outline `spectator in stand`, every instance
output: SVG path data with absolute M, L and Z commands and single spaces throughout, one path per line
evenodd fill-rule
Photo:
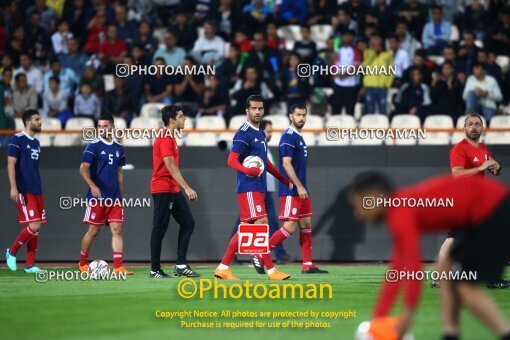
M 393 66 L 393 59 L 391 53 L 385 50 L 384 50 L 382 38 L 379 35 L 375 34 L 370 38 L 369 48 L 364 51 L 362 66 L 364 67 L 368 66 L 372 69 L 377 68 L 379 72 L 375 73 L 365 72 L 363 79 L 363 83 L 365 90 L 365 106 L 367 114 L 372 114 L 378 112 L 382 114 L 387 114 L 387 91 L 392 85 L 394 76 L 391 73 L 390 66 Z
M 106 30 L 107 30 L 106 24 L 106 20 L 104 12 L 100 11 L 96 13 L 96 14 L 88 24 L 87 29 L 88 29 L 87 40 L 84 49 L 85 52 L 89 54 L 95 54 L 99 52 L 100 45 L 105 39 Z
M 152 35 L 152 31 L 150 25 L 148 21 L 142 21 L 139 23 L 137 39 L 135 40 L 134 45 L 142 46 L 148 56 L 152 59 L 153 54 L 155 53 L 158 48 L 159 44 L 158 40 Z
M 206 80 L 206 84 L 207 84 L 199 101 L 199 107 L 197 118 L 203 115 L 214 115 L 223 116 L 228 106 L 229 101 L 228 96 L 228 92 L 227 88 L 220 83 L 216 76 L 209 76 Z
M 74 103 L 74 116 L 79 117 L 86 117 L 91 118 L 95 120 L 99 117 L 101 110 L 101 105 L 99 100 L 97 96 L 93 93 L 90 85 L 85 83 L 80 86 L 80 94 L 76 96 Z
M 68 53 L 68 40 L 73 37 L 73 33 L 69 32 L 69 24 L 65 21 L 61 21 L 58 26 L 58 30 L 51 36 L 53 51 L 56 55 Z
M 276 50 L 285 50 L 285 45 L 284 40 L 278 37 L 277 32 L 278 27 L 277 27 L 276 23 L 273 22 L 269 22 L 266 26 L 266 46 Z
M 407 3 L 403 4 L 398 12 L 398 16 L 406 20 L 409 24 L 409 29 L 414 37 L 418 37 L 422 36 L 422 32 L 424 24 L 428 17 L 428 10 L 426 5 L 422 3 L 417 0 L 409 0 Z
M 197 28 L 192 20 L 188 20 L 188 15 L 183 9 L 178 9 L 175 15 L 175 20 L 173 20 L 168 30 L 169 32 L 173 32 L 177 40 L 177 46 L 183 47 L 186 51 L 190 51 L 193 47 L 195 43 L 198 38 Z M 175 24 L 172 23 L 175 22 Z
M 311 26 L 319 24 L 323 25 L 324 24 L 330 24 L 333 16 L 337 13 L 338 4 L 337 6 L 337 0 L 319 0 L 310 2 L 309 14 L 309 18 L 307 24 Z
M 13 93 L 13 102 L 14 116 L 17 118 L 21 118 L 23 112 L 29 109 L 38 109 L 37 101 L 38 103 L 37 92 L 33 87 L 29 85 L 26 74 L 22 73 L 19 73 L 14 76 L 15 81 L 15 85 Z
M 192 55 L 200 64 L 204 63 L 212 59 L 215 63 L 219 63 L 224 58 L 225 48 L 225 44 L 224 40 L 220 37 L 216 35 L 216 30 L 215 23 L 211 21 L 206 21 L 203 26 L 204 30 L 204 35 L 198 38 L 193 46 Z
M 218 34 L 225 40 L 230 40 L 234 32 L 236 32 L 238 25 L 237 20 L 238 16 L 236 14 L 232 9 L 232 0 L 221 0 L 217 14 L 215 15 L 215 19 L 218 29 Z
M 33 65 L 33 61 L 31 56 L 25 52 L 20 55 L 20 66 L 14 73 L 15 79 L 17 74 L 22 73 L 26 74 L 29 86 L 33 87 L 37 94 L 42 94 L 43 90 L 43 76 L 41 72 L 37 67 Z
M 399 44 L 401 49 L 405 50 L 410 58 L 414 55 L 418 47 L 418 42 L 411 34 L 408 30 L 408 25 L 407 21 L 403 20 L 399 20 L 396 25 L 396 34 L 399 39 Z
M 15 28 L 9 38 L 5 53 L 10 56 L 12 60 L 14 65 L 19 65 L 20 61 L 20 55 L 27 52 L 29 48 L 29 43 L 25 35 L 25 29 L 21 26 Z
M 386 0 L 376 0 L 375 9 L 374 7 L 373 14 L 377 18 L 378 26 L 378 31 L 386 38 L 390 32 L 391 34 L 391 28 L 394 28 L 395 17 L 393 13 L 393 9 L 390 6 Z
M 261 76 L 260 80 L 264 81 L 269 85 L 273 92 L 276 92 L 276 84 L 280 73 L 282 69 L 282 62 L 278 50 L 266 46 L 265 39 L 263 33 L 256 33 L 254 36 L 254 41 L 253 48 L 249 53 L 244 63 L 244 67 L 256 67 L 258 72 Z
M 236 105 L 232 109 L 231 116 L 235 115 L 244 114 L 245 103 L 247 98 L 251 95 L 258 94 L 262 96 L 266 102 L 265 105 L 266 110 L 269 110 L 270 105 L 270 101 L 274 96 L 269 87 L 266 83 L 260 80 L 259 75 L 256 68 L 252 66 L 248 66 L 244 72 L 244 77 L 236 82 L 233 88 L 233 93 L 231 97 L 236 101 Z
M 53 118 L 58 118 L 61 122 L 64 127 L 68 119 L 72 117 L 73 113 L 69 110 L 68 103 L 68 96 L 65 91 L 61 90 L 59 86 L 60 82 L 59 78 L 55 76 L 49 77 L 49 85 L 43 96 L 43 114 L 48 117 Z
M 338 58 L 335 62 L 339 66 L 339 70 L 344 71 L 343 74 L 339 74 L 333 78 L 333 89 L 334 91 L 332 104 L 333 114 L 340 114 L 345 106 L 345 110 L 348 115 L 354 115 L 354 110 L 358 95 L 360 84 L 360 75 L 347 75 L 347 67 L 350 65 L 357 67 L 362 63 L 362 56 L 361 51 L 356 48 L 353 44 L 354 33 L 352 30 L 348 30 L 343 33 L 342 38 L 341 46 L 338 51 Z
M 165 60 L 165 64 L 174 66 L 175 67 L 182 64 L 186 55 L 186 53 L 184 49 L 175 45 L 177 41 L 175 36 L 173 32 L 167 32 L 165 36 L 165 46 L 158 49 L 154 55 L 153 60 L 158 58 L 162 58 Z
M 76 39 L 81 42 L 85 41 L 86 33 L 88 33 L 84 30 L 85 16 L 85 9 L 84 0 L 71 0 L 66 2 L 66 7 L 63 14 L 62 19 L 68 22 L 70 30 L 73 34 Z
M 51 77 L 55 77 L 59 78 L 59 89 L 66 93 L 66 96 L 70 97 L 74 94 L 76 86 L 80 80 L 76 75 L 71 69 L 67 68 L 62 68 L 60 61 L 58 59 L 54 59 L 50 61 L 50 69 L 44 74 L 43 81 L 43 92 L 45 93 L 49 91 L 49 82 Z
M 499 55 L 505 55 L 510 56 L 510 7 L 506 6 L 499 13 L 499 19 L 490 31 L 490 33 L 486 42 L 486 47 L 491 50 L 493 50 Z
M 12 71 L 7 68 L 2 71 L 2 78 L 0 81 L 0 103 L 3 103 L 0 106 L 0 130 L 7 129 L 15 129 L 14 114 L 12 91 L 11 85 L 12 79 Z M 5 146 L 9 139 L 5 137 L 0 137 L 0 146 Z
M 139 112 L 140 106 L 140 102 L 137 96 L 125 90 L 124 82 L 124 78 L 118 77 L 114 77 L 114 89 L 106 93 L 105 97 L 102 104 L 102 114 L 111 114 L 117 117 L 124 118 L 128 126 L 129 126 L 132 119 L 137 112 Z
M 466 74 L 471 74 L 472 66 L 476 61 L 479 49 L 475 44 L 475 37 L 473 32 L 465 32 L 462 41 L 458 50 L 458 60 L 464 64 L 466 68 Z
M 218 69 L 218 80 L 228 88 L 232 88 L 238 79 L 242 69 L 242 66 L 239 62 L 239 50 L 236 46 L 232 45 L 229 50 L 228 56 L 223 62 Z
M 245 5 L 242 10 L 243 15 L 242 20 L 244 24 L 243 27 L 248 30 L 250 35 L 252 35 L 256 32 L 262 31 L 266 25 L 269 21 L 273 20 L 273 9 L 269 5 L 265 4 L 263 0 L 252 0 L 251 3 Z
M 433 72 L 432 77 L 431 98 L 433 103 L 431 111 L 432 114 L 446 114 L 451 116 L 455 122 L 459 116 L 463 114 L 464 110 L 462 109 L 464 105 L 462 98 L 462 92 L 463 86 L 456 77 L 455 74 L 454 65 L 449 61 L 445 61 L 442 66 L 440 72 Z
M 346 9 L 349 14 L 350 12 L 350 16 L 356 23 L 358 32 L 363 32 L 365 28 L 365 15 L 369 8 L 360 0 L 351 0 L 344 3 L 343 5 Z
M 289 25 L 294 24 L 301 25 L 305 24 L 308 18 L 308 5 L 307 0 L 282 0 L 278 12 L 279 16 L 279 20 L 282 25 Z
M 281 93 L 287 104 L 288 109 L 293 105 L 299 103 L 303 103 L 307 101 L 311 93 L 310 84 L 310 77 L 299 77 L 297 73 L 297 66 L 301 63 L 300 56 L 294 52 L 290 54 L 288 61 L 288 66 L 283 71 L 281 75 L 282 87 Z
M 452 24 L 451 23 L 443 19 L 443 12 L 441 6 L 436 6 L 432 8 L 432 21 L 428 22 L 425 26 L 422 33 L 422 44 L 429 54 L 437 55 L 441 55 L 445 46 L 447 45 L 450 37 Z
M 317 46 L 315 42 L 311 40 L 311 36 L 310 27 L 306 25 L 302 25 L 300 29 L 301 35 L 301 39 L 297 41 L 294 45 L 293 52 L 299 55 L 300 58 L 303 63 L 313 64 L 314 61 L 317 56 Z
M 429 112 L 431 104 L 430 87 L 422 82 L 422 75 L 420 69 L 416 68 L 411 68 L 411 81 L 402 85 L 394 99 L 394 102 L 397 114 L 406 113 L 418 116 L 422 122 L 424 121 Z
M 250 51 L 253 47 L 253 46 L 250 40 L 245 32 L 241 31 L 236 31 L 233 45 L 236 45 L 239 49 L 241 53 L 245 53 Z
M 140 45 L 134 44 L 131 49 L 131 55 L 133 59 L 134 64 L 139 65 L 146 65 L 144 66 L 152 65 L 152 60 L 149 55 L 146 54 L 145 50 L 142 45 Z
M 56 11 L 52 8 L 48 7 L 45 0 L 35 0 L 35 4 L 29 8 L 26 12 L 27 16 L 31 16 L 33 13 L 37 13 L 40 18 L 40 26 L 47 32 L 53 32 L 56 26 L 56 22 L 57 16 Z
M 138 36 L 138 26 L 136 22 L 128 19 L 127 13 L 127 9 L 125 5 L 118 3 L 115 7 L 115 18 L 114 22 L 117 29 L 118 37 L 119 39 L 125 41 L 128 45 L 134 42 Z
M 175 75 L 173 80 L 174 86 L 175 102 L 187 103 L 183 105 L 192 110 L 196 114 L 198 109 L 197 98 L 200 98 L 203 92 L 204 88 L 204 75 L 199 73 L 191 75 L 188 71 L 183 75 Z M 183 62 L 183 69 L 186 68 L 190 69 L 194 66 L 196 66 L 195 60 L 191 57 L 186 57 Z
M 471 31 L 475 33 L 477 39 L 483 40 L 486 29 L 488 22 L 489 17 L 487 12 L 490 2 L 488 1 L 483 2 L 481 1 L 472 1 L 470 5 L 465 6 L 463 18 L 463 26 L 464 30 Z
M 399 47 L 399 40 L 397 35 L 391 35 L 388 40 L 388 49 L 392 55 L 396 68 L 396 72 L 394 81 L 392 87 L 398 87 L 401 85 L 404 72 L 411 64 L 409 56 L 406 51 Z
M 43 62 L 46 58 L 48 54 L 50 47 L 50 43 L 49 39 L 48 34 L 45 29 L 41 25 L 41 15 L 37 12 L 32 12 L 29 16 L 28 22 L 25 26 L 26 37 L 29 43 L 27 52 L 33 55 L 34 59 L 38 61 Z
M 81 77 L 85 69 L 87 57 L 84 53 L 80 52 L 78 42 L 75 38 L 72 38 L 67 41 L 67 46 L 68 52 L 60 55 L 59 59 L 63 68 L 67 68 L 73 71 L 77 77 Z
M 455 74 L 459 77 L 459 81 L 461 81 L 464 85 L 467 75 L 468 71 L 465 60 L 458 60 L 455 50 L 452 46 L 449 45 L 444 48 L 443 57 L 444 57 L 444 61 L 448 61 L 451 62 L 454 68 Z
M 150 75 L 146 76 L 144 83 L 144 94 L 146 102 L 151 103 L 162 103 L 168 105 L 172 105 L 173 101 L 172 95 L 174 86 L 171 77 L 167 76 L 164 72 L 163 68 L 158 68 L 159 72 L 155 75 Z M 158 58 L 154 61 L 154 65 L 160 66 L 164 66 L 165 62 L 163 58 Z
M 352 30 L 356 33 L 358 32 L 357 23 L 353 20 L 351 18 L 346 8 L 340 7 L 337 12 L 337 16 L 332 18 L 332 26 L 334 27 L 334 31 L 335 35 L 339 35 L 341 36 L 344 32 L 348 30 Z
M 493 77 L 486 74 L 483 65 L 479 63 L 475 63 L 473 66 L 473 74 L 468 77 L 463 93 L 463 98 L 466 102 L 466 110 L 468 114 L 473 113 L 477 113 L 483 115 L 488 123 L 494 114 L 495 116 L 497 109 L 497 102 L 499 102 L 503 99 L 501 91 L 497 82 Z
M 426 51 L 422 49 L 418 49 L 413 58 L 412 67 L 420 69 L 422 76 L 423 82 L 430 86 L 432 79 L 432 72 L 434 69 L 434 63 L 428 60 L 426 56 Z M 404 71 L 402 82 L 411 82 L 411 69 L 409 68 Z
M 139 102 L 143 101 L 142 100 L 142 96 L 144 93 L 144 78 L 141 74 L 136 73 L 130 74 L 126 77 L 124 77 L 124 90 L 128 93 L 130 93 L 136 97 Z M 134 61 L 133 56 L 129 55 L 124 58 L 123 63 L 129 67 L 135 64 Z
M 497 56 L 495 52 L 493 51 L 488 51 L 487 54 L 487 58 L 485 63 L 483 63 L 485 67 L 486 71 L 487 74 L 495 78 L 500 88 L 503 88 L 504 81 L 503 80 L 503 73 L 501 68 L 496 62 Z M 480 51 L 479 54 L 480 56 Z
M 104 42 L 100 45 L 99 52 L 99 57 L 101 61 L 102 65 L 104 69 L 104 73 L 115 73 L 115 65 L 120 63 L 123 59 L 127 52 L 127 46 L 126 42 L 118 37 L 117 27 L 113 25 L 109 25 L 107 31 L 107 36 Z
M 104 94 L 104 80 L 102 75 L 98 74 L 95 68 L 91 66 L 87 66 L 80 80 L 80 89 L 83 84 L 89 85 L 92 91 L 97 97 L 101 98 Z
M 9 70 L 13 73 L 15 69 L 13 65 L 12 59 L 9 54 L 4 54 L 2 57 L 2 61 L 0 67 L 0 73 L 1 73 L 5 70 Z

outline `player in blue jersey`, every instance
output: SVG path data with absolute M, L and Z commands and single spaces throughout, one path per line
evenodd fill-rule
M 6 252 L 6 260 L 8 268 L 14 271 L 17 269 L 16 260 L 16 255 L 23 244 L 27 244 L 27 253 L 24 272 L 33 273 L 41 269 L 34 265 L 35 257 L 37 249 L 39 232 L 41 225 L 46 222 L 42 186 L 39 171 L 39 162 L 41 150 L 39 142 L 35 137 L 35 133 L 41 132 L 41 118 L 37 110 L 27 110 L 22 115 L 22 120 L 25 127 L 23 131 L 12 136 L 8 145 L 8 174 L 10 185 L 10 198 L 17 204 L 19 220 L 20 225 L 28 225 L 19 234 L 15 241 Z
M 251 95 L 246 102 L 246 110 L 247 120 L 239 129 L 234 136 L 231 150 L 228 161 L 228 165 L 237 171 L 237 185 L 238 201 L 240 208 L 240 220 L 245 223 L 266 224 L 268 223 L 265 207 L 266 179 L 266 171 L 268 171 L 276 178 L 287 186 L 293 186 L 289 179 L 283 176 L 267 158 L 267 142 L 263 131 L 259 129 L 259 125 L 264 115 L 264 103 L 261 95 Z M 235 234 L 231 239 L 227 250 L 219 266 L 215 271 L 214 275 L 221 279 L 236 280 L 230 269 L 230 265 L 238 248 L 238 234 Z M 246 156 L 257 156 L 261 158 L 264 164 L 264 171 L 259 168 L 246 168 L 242 164 Z M 282 273 L 272 266 L 268 266 L 269 280 L 284 280 L 290 278 L 290 275 Z
M 97 125 L 99 133 L 99 138 L 87 145 L 82 158 L 80 173 L 89 188 L 87 194 L 87 206 L 83 222 L 89 226 L 87 232 L 82 240 L 80 261 L 78 266 L 80 271 L 88 271 L 88 253 L 93 240 L 98 234 L 102 225 L 109 225 L 112 233 L 113 260 L 115 273 L 134 274 L 122 265 L 123 253 L 123 238 L 122 234 L 123 218 L 122 192 L 123 184 L 123 176 L 122 167 L 127 163 L 123 147 L 113 139 L 114 119 L 112 115 L 108 114 L 99 118 Z
M 312 260 L 312 241 L 311 218 L 312 214 L 311 201 L 308 193 L 306 177 L 307 168 L 308 150 L 304 139 L 301 132 L 306 122 L 307 114 L 306 106 L 298 104 L 294 104 L 290 109 L 289 117 L 291 125 L 283 134 L 279 142 L 280 171 L 283 175 L 288 177 L 296 186 L 292 188 L 282 185 L 279 186 L 280 205 L 280 215 L 279 219 L 285 221 L 283 227 L 273 234 L 269 242 L 270 249 L 274 247 L 290 236 L 296 229 L 299 225 L 300 233 L 300 243 L 302 254 L 302 274 L 324 274 L 329 272 L 320 269 L 313 265 Z M 258 273 L 263 274 L 264 270 L 263 266 L 272 258 L 266 255 L 260 256 L 252 256 L 251 259 L 254 266 Z

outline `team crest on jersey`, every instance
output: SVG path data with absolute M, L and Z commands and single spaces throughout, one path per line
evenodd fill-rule
M 296 215 L 297 213 L 297 208 L 293 208 L 292 211 L 292 215 Z
M 475 156 L 473 161 L 476 162 L 478 162 L 479 161 L 477 157 Z
M 34 216 L 34 210 L 29 210 L 29 214 L 31 218 L 32 217 Z
M 258 142 L 259 141 L 256 137 L 255 140 L 255 142 Z
M 27 145 L 27 149 L 30 149 L 30 145 Z
M 101 155 L 106 154 L 106 153 L 107 152 L 103 151 L 102 150 Z
M 119 152 L 117 150 L 116 152 L 116 156 L 118 159 L 119 155 Z
M 94 213 L 91 214 L 91 219 L 94 220 L 96 216 L 96 214 Z

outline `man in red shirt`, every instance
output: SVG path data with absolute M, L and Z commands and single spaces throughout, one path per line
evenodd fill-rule
M 118 38 L 118 28 L 114 25 L 109 25 L 106 32 L 106 39 L 100 44 L 99 49 L 99 57 L 104 66 L 105 65 L 110 66 L 114 64 L 122 63 L 125 56 L 127 52 L 127 45 L 125 41 Z
M 466 136 L 463 140 L 456 144 L 450 151 L 450 168 L 454 177 L 467 176 L 476 176 L 483 178 L 486 170 L 496 176 L 500 175 L 502 168 L 494 159 L 492 155 L 484 144 L 480 142 L 480 138 L 483 132 L 483 119 L 477 114 L 470 114 L 465 118 L 464 128 Z M 449 231 L 446 239 L 441 247 L 438 257 L 438 269 L 442 268 L 453 243 L 453 239 L 455 235 L 454 231 Z M 490 288 L 506 288 L 510 287 L 510 281 L 501 281 L 496 283 L 492 283 L 487 286 Z M 432 281 L 432 287 L 439 287 L 438 282 Z
M 180 105 L 164 106 L 161 111 L 165 129 L 161 131 L 153 146 L 153 172 L 150 187 L 154 202 L 153 225 L 151 236 L 151 271 L 149 277 L 154 278 L 166 278 L 170 277 L 161 269 L 160 260 L 162 241 L 168 228 L 169 220 L 171 214 L 180 226 L 178 240 L 177 258 L 174 270 L 174 276 L 198 277 L 199 275 L 187 265 L 186 254 L 195 223 L 187 202 L 179 187 L 182 187 L 190 200 L 195 202 L 198 198 L 197 193 L 186 183 L 179 170 L 179 150 L 174 137 L 176 132 L 184 128 L 186 118 Z
M 510 250 L 510 193 L 509 189 L 496 181 L 472 176 L 455 178 L 443 175 L 432 178 L 412 186 L 395 191 L 391 183 L 385 176 L 375 172 L 365 172 L 357 176 L 350 185 L 349 198 L 357 218 L 368 223 L 380 223 L 386 221 L 395 242 L 389 271 L 387 273 L 374 314 L 376 318 L 387 316 L 400 291 L 404 291 L 404 313 L 399 319 L 397 331 L 401 337 L 410 326 L 411 320 L 419 301 L 421 281 L 414 275 L 422 269 L 420 245 L 420 235 L 427 233 L 440 233 L 450 229 L 457 232 L 452 249 L 448 256 L 449 263 L 453 264 L 446 272 L 455 281 L 450 281 L 454 298 L 441 300 L 442 308 L 446 310 L 454 309 L 460 315 L 460 306 L 464 306 L 480 319 L 492 330 L 504 339 L 510 339 L 510 325 L 491 299 L 476 283 L 481 282 L 494 282 L 501 278 Z M 444 339 L 458 339 L 458 334 L 445 331 Z M 465 273 L 475 273 L 475 277 L 465 275 Z

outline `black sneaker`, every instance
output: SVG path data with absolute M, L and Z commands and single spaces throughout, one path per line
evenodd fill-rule
M 170 276 L 164 272 L 164 271 L 160 269 L 161 270 L 155 271 L 151 271 L 149 275 L 149 278 L 160 279 L 170 278 Z
M 510 281 L 505 280 L 501 280 L 499 281 L 491 284 L 487 284 L 487 287 L 490 289 L 505 289 L 510 287 Z
M 195 277 L 200 277 L 200 274 L 194 271 L 190 266 L 186 265 L 186 267 L 184 268 L 178 268 L 176 265 L 174 268 L 174 275 L 176 276 Z
M 329 274 L 329 272 L 325 270 L 322 270 L 317 267 L 314 266 L 309 268 L 305 271 L 306 270 L 302 270 L 302 274 Z
M 261 274 L 265 274 L 265 271 L 263 261 L 259 256 L 254 255 L 250 255 L 250 260 L 254 267 L 257 273 L 263 275 Z
M 434 279 L 431 283 L 431 288 L 440 288 L 440 285 L 438 281 L 434 281 Z

